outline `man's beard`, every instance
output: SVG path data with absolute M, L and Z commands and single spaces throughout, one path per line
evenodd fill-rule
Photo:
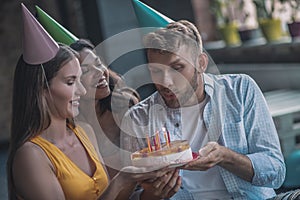
M 185 92 L 180 94 L 176 96 L 176 99 L 167 101 L 165 101 L 166 105 L 171 108 L 177 108 L 185 106 L 187 102 L 191 99 L 194 94 L 196 98 L 196 93 L 195 93 L 199 85 L 198 80 L 198 74 L 196 69 L 195 68 L 193 76 L 191 80 L 185 89 Z
M 181 95 L 179 99 L 179 103 L 181 107 L 185 106 L 186 103 L 191 99 L 194 94 L 196 98 L 196 93 L 195 93 L 199 85 L 198 80 L 198 74 L 196 69 L 195 68 L 193 76 L 190 82 L 190 85 L 187 86 L 185 94 Z

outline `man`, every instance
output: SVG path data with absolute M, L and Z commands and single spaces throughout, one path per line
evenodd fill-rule
M 165 126 L 170 133 L 171 141 L 184 139 L 188 140 L 193 151 L 199 153 L 199 158 L 182 166 L 182 186 L 178 194 L 182 192 L 191 194 L 196 199 L 267 199 L 275 196 L 274 188 L 280 187 L 285 177 L 285 166 L 276 130 L 262 93 L 254 81 L 248 75 L 213 75 L 204 73 L 208 64 L 208 56 L 203 52 L 201 37 L 196 27 L 188 21 L 183 20 L 171 23 L 165 28 L 159 29 L 146 35 L 144 39 L 144 44 L 147 51 L 148 65 L 152 79 L 158 91 L 135 106 L 127 113 L 123 122 L 121 144 L 122 148 L 128 152 L 124 154 L 124 163 L 128 163 L 130 153 L 147 146 L 146 135 L 150 136 Z M 142 194 L 147 192 L 147 187 Z

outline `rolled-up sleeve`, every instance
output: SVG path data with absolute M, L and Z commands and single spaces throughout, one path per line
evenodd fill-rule
M 249 153 L 247 155 L 251 161 L 253 166 L 254 172 L 254 176 L 252 180 L 252 184 L 258 186 L 262 186 L 275 188 L 279 188 L 282 184 L 285 178 L 285 168 L 284 159 L 281 151 L 280 144 L 277 132 L 266 102 L 262 93 L 254 81 L 249 77 L 246 86 L 247 92 L 245 92 L 244 101 L 245 105 L 244 118 L 244 123 L 246 135 L 248 143 L 248 149 Z

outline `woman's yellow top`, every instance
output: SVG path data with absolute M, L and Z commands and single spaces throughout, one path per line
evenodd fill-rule
M 94 147 L 90 141 L 88 137 L 82 128 L 76 127 L 73 131 L 81 142 L 87 153 L 96 166 L 96 169 L 92 177 L 89 176 L 79 168 L 59 149 L 56 146 L 39 136 L 35 137 L 31 141 L 41 147 L 44 151 L 52 163 L 56 171 L 56 175 L 64 192 L 65 198 L 75 200 L 89 199 L 87 200 L 97 199 L 104 191 L 108 185 L 108 178 L 106 173 L 99 159 Z

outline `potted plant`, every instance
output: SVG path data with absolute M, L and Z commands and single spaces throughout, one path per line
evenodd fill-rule
M 246 0 L 241 0 L 238 5 L 237 15 L 237 19 L 239 23 L 239 34 L 242 42 L 245 43 L 251 40 L 258 38 L 259 36 L 258 28 L 251 22 L 251 15 L 248 9 L 249 9 L 249 5 L 244 1 Z
M 268 42 L 280 41 L 283 35 L 283 31 L 281 25 L 281 21 L 280 19 L 275 17 L 274 12 L 275 14 L 276 6 L 279 4 L 276 4 L 277 0 L 271 0 L 267 1 L 263 0 L 252 0 L 256 8 L 257 17 L 259 25 L 265 38 Z
M 298 13 L 300 9 L 300 0 L 279 0 L 282 2 L 280 3 L 284 3 L 287 2 L 290 8 L 291 14 L 291 21 L 288 25 L 289 32 L 292 38 L 292 39 L 299 38 L 300 36 L 300 21 L 298 21 L 297 16 Z
M 210 3 L 211 12 L 213 13 L 217 21 L 218 30 L 219 30 L 223 40 L 224 40 L 227 46 L 237 46 L 241 44 L 241 40 L 238 31 L 238 27 L 236 21 L 236 17 L 235 8 L 238 4 L 237 2 L 240 0 L 211 0 Z

